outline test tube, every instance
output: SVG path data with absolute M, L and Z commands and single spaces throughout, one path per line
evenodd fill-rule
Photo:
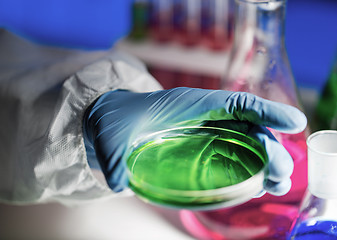
M 167 42 L 171 40 L 172 40 L 173 32 L 173 4 L 172 0 L 152 0 L 151 20 L 150 21 L 150 32 L 152 39 L 153 39 L 160 42 Z
M 232 35 L 233 27 L 233 7 L 232 0 L 203 0 L 202 7 L 203 5 L 202 18 L 202 41 L 205 45 L 211 49 L 216 50 L 225 50 L 229 48 L 231 44 Z
M 182 0 L 176 1 L 175 24 L 175 35 L 178 42 L 186 46 L 194 46 L 200 43 L 201 37 L 201 0 Z

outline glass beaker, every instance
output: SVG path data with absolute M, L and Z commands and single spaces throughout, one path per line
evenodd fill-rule
M 234 43 L 231 53 L 230 61 L 221 88 L 225 90 L 249 92 L 267 99 L 291 105 L 302 109 L 298 99 L 296 86 L 287 56 L 284 40 L 284 25 L 286 0 L 235 0 L 235 28 Z M 291 177 L 292 181 L 291 190 L 285 195 L 280 197 L 267 194 L 260 198 L 254 199 L 237 207 L 214 211 L 189 213 L 184 212 L 184 217 L 195 220 L 196 226 L 200 224 L 210 231 L 226 239 L 285 239 L 293 221 L 296 218 L 299 204 L 307 187 L 307 161 L 306 138 L 308 130 L 298 134 L 286 134 L 270 129 L 278 140 L 290 153 L 294 161 L 294 171 Z M 211 235 L 209 239 L 215 239 Z M 198 228 L 193 228 L 197 232 Z M 196 232 L 191 231 L 192 235 Z
M 259 142 L 239 132 L 215 127 L 181 127 L 156 132 L 137 138 L 124 156 L 128 171 L 131 189 L 142 199 L 155 205 L 196 210 L 205 210 L 214 209 L 237 205 L 247 201 L 262 191 L 265 171 L 268 164 L 268 158 L 264 148 Z
M 299 217 L 298 217 L 289 239 L 294 240 L 298 240 L 302 239 L 311 240 L 337 239 L 337 173 L 337 131 L 329 130 L 315 132 L 307 139 L 308 151 L 308 190 L 304 199 L 301 205 Z

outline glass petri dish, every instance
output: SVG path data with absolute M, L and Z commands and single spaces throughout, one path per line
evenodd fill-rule
M 212 127 L 180 127 L 152 133 L 135 140 L 124 156 L 128 171 L 129 185 L 139 198 L 150 203 L 167 207 L 182 208 L 193 210 L 208 210 L 234 206 L 246 202 L 263 190 L 263 184 L 268 158 L 264 148 L 259 142 L 241 133 L 231 130 Z

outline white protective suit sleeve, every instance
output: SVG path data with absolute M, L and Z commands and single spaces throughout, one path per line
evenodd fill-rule
M 161 89 L 160 85 L 147 73 L 144 65 L 134 58 L 113 50 L 89 52 L 50 48 L 36 45 L 0 30 L 0 169 L 0 201 L 15 204 L 24 204 L 55 201 L 68 205 L 72 205 L 122 194 L 113 193 L 105 184 L 97 180 L 88 164 L 82 133 L 82 118 L 87 107 L 98 97 L 105 92 L 115 89 L 127 89 L 138 92 L 145 92 Z

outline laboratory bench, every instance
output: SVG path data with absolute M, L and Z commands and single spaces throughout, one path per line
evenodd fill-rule
M 134 197 L 122 197 L 113 199 L 106 201 L 69 208 L 55 203 L 25 206 L 16 206 L 0 204 L 0 240 L 90 240 L 159 240 L 190 240 L 194 238 L 187 233 L 179 219 L 179 212 L 176 210 L 168 210 L 148 205 Z

